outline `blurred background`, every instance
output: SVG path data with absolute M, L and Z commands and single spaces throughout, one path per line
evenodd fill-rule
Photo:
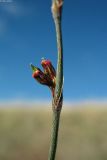
M 51 0 L 47 1 L 33 0 L 0 0 L 0 160 L 36 160 L 43 160 L 47 159 L 50 140 L 52 110 L 51 112 L 51 95 L 49 90 L 47 87 L 39 85 L 32 77 L 32 73 L 29 64 L 32 63 L 36 66 L 42 69 L 40 63 L 42 58 L 50 59 L 55 67 L 56 69 L 57 59 L 56 37 L 54 25 L 51 13 Z M 56 159 L 59 160 L 106 160 L 107 158 L 107 79 L 107 6 L 107 2 L 104 0 L 92 0 L 88 1 L 82 0 L 75 0 L 67 1 L 65 0 L 64 3 L 62 24 L 63 30 L 64 60 L 64 104 L 62 112 L 59 136 L 59 142 Z

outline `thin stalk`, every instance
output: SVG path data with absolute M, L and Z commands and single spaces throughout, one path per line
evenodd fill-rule
M 53 99 L 52 108 L 53 106 L 53 114 L 52 129 L 51 142 L 50 147 L 48 160 L 55 160 L 56 150 L 57 149 L 58 137 L 59 124 L 61 108 L 62 108 L 63 98 L 63 48 L 62 37 L 61 22 L 61 18 L 62 4 L 62 0 L 53 0 L 52 5 L 52 11 L 53 17 L 55 24 L 56 34 L 57 44 L 58 56 L 57 65 L 56 82 L 55 93 Z
M 61 16 L 62 12 L 61 13 L 62 9 L 62 6 L 58 7 L 60 6 L 54 6 L 56 10 L 53 9 L 52 12 L 55 25 L 56 32 L 57 46 L 58 55 L 57 66 L 56 82 L 55 96 L 57 100 L 60 98 L 62 92 L 63 82 L 63 49 L 62 34 L 61 20 L 62 16 L 61 18 L 62 14 Z M 53 0 L 53 4 L 57 2 L 57 0 Z M 59 1 L 63 2 L 61 0 L 58 1 L 61 2 Z
M 58 134 L 59 124 L 60 116 L 60 112 L 54 111 L 53 112 L 53 116 L 52 119 L 53 117 L 52 122 L 52 131 L 51 140 L 51 144 L 50 149 L 49 156 L 48 160 L 54 160 L 55 158 L 57 145 L 58 139 Z

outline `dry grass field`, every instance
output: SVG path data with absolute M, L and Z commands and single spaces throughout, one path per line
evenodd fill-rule
M 0 111 L 0 160 L 47 160 L 49 146 L 49 142 L 51 129 L 51 119 L 52 117 L 51 108 L 42 107 L 38 108 L 30 108 L 19 107 L 15 108 L 1 108 Z M 95 108 L 90 107 L 86 108 L 67 108 L 62 111 L 60 128 L 59 135 L 59 140 L 56 160 L 107 160 L 107 108 L 100 108 L 95 107 Z

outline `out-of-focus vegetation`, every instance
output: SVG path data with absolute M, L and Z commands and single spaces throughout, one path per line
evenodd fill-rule
M 0 108 L 0 160 L 47 160 L 49 146 L 49 142 L 51 129 L 51 119 L 52 113 L 51 108 L 47 109 L 43 108 L 38 109 L 30 108 L 22 108 L 18 108 L 11 109 L 7 108 Z M 78 108 L 76 109 L 72 108 L 68 108 L 62 111 L 59 135 L 58 147 L 56 160 L 107 160 L 107 108 L 94 108 Z

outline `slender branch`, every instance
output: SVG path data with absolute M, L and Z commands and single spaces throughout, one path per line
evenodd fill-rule
M 57 144 L 58 138 L 58 134 L 59 124 L 60 116 L 60 112 L 54 111 L 53 112 L 53 116 L 52 119 L 53 117 L 52 122 L 52 131 L 51 140 L 51 144 L 50 149 L 49 156 L 48 160 L 54 160 L 55 158 Z
M 57 43 L 58 54 L 57 67 L 56 82 L 55 97 L 56 100 L 59 100 L 62 92 L 63 82 L 63 50 L 62 35 L 61 25 L 62 9 L 62 2 L 63 4 L 62 0 L 53 0 L 52 11 L 53 17 L 55 24 L 56 33 Z
M 56 82 L 55 93 L 53 99 L 52 108 L 53 106 L 53 114 L 52 129 L 51 142 L 50 147 L 48 160 L 55 160 L 56 151 L 57 147 L 58 137 L 59 124 L 61 108 L 62 108 L 63 98 L 63 48 L 62 39 L 61 22 L 62 5 L 63 4 L 62 0 L 53 0 L 52 5 L 52 10 L 53 18 L 55 23 L 56 35 L 57 42 L 58 56 L 57 65 Z

